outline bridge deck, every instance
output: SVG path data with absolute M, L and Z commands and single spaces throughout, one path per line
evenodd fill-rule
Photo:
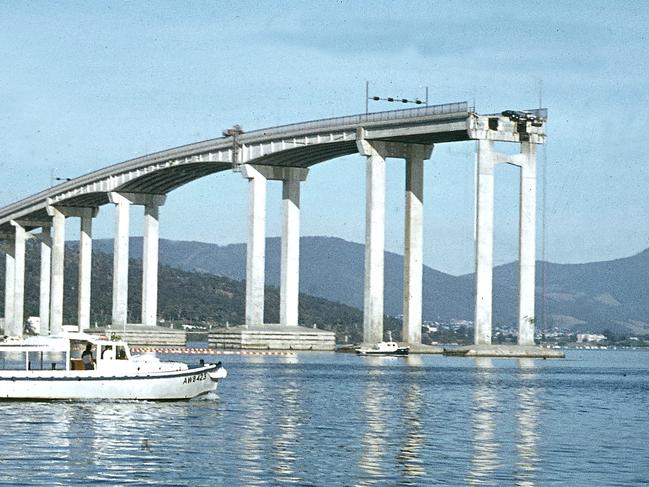
M 504 136 L 500 140 L 517 140 L 516 127 L 502 116 L 479 116 L 466 102 L 456 103 L 332 118 L 257 130 L 242 134 L 238 137 L 240 158 L 239 163 L 297 167 L 309 167 L 330 159 L 357 153 L 356 141 L 358 129 L 363 129 L 365 139 L 410 143 L 429 144 L 463 141 L 478 138 Z M 89 207 L 98 207 L 109 203 L 108 193 L 114 191 L 155 194 L 165 194 L 189 182 L 211 174 L 233 169 L 233 141 L 231 137 L 221 137 L 150 154 L 104 168 L 52 187 L 4 207 L 0 209 L 0 234 L 12 232 L 10 220 L 19 220 L 28 230 L 40 227 L 49 220 L 46 210 L 47 205 Z M 506 131 L 488 130 L 485 117 L 499 117 Z

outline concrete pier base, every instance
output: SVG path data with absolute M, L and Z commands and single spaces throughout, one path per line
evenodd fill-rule
M 422 344 L 420 343 L 405 343 L 402 345 L 409 345 L 410 347 L 409 354 L 444 354 L 444 348 L 440 346 Z
M 128 324 L 125 330 L 119 327 L 110 327 L 87 330 L 85 332 L 97 335 L 105 335 L 109 337 L 113 334 L 128 342 L 129 346 L 186 346 L 186 332 L 182 330 L 170 329 L 171 328 L 153 326 L 138 324 Z
M 284 326 L 276 324 L 241 326 L 221 329 L 208 334 L 208 348 L 231 349 L 268 350 L 298 350 L 331 351 L 335 350 L 335 332 L 298 326 Z
M 488 357 L 513 358 L 517 357 L 538 358 L 565 358 L 565 353 L 560 350 L 543 348 L 538 346 L 500 345 L 484 345 L 474 345 L 444 348 L 443 353 L 449 356 L 478 357 Z

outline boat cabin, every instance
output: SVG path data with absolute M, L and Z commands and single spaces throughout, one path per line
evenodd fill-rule
M 99 336 L 82 333 L 65 333 L 57 336 L 34 336 L 25 338 L 21 340 L 9 339 L 0 342 L 0 352 L 3 357 L 3 365 L 7 365 L 7 357 L 13 368 L 22 361 L 18 356 L 23 354 L 24 370 L 86 370 L 81 356 L 89 344 L 92 355 L 93 370 L 112 372 L 131 368 L 131 353 L 126 342 L 119 340 L 113 340 L 104 336 Z

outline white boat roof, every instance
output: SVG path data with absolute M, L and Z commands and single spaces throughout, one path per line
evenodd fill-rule
M 112 340 L 108 337 L 104 336 L 100 336 L 77 332 L 68 332 L 56 335 L 44 336 L 30 336 L 19 339 L 7 339 L 3 342 L 0 342 L 0 351 L 15 351 L 19 352 L 40 351 L 66 351 L 70 349 L 70 340 L 81 341 L 85 341 L 97 345 L 108 345 L 106 344 L 127 346 L 126 342 L 119 340 Z

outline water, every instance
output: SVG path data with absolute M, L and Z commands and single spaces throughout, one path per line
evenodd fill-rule
M 216 394 L 186 402 L 103 402 L 2 403 L 2 453 L 0 457 L 0 485 L 251 485 L 496 485 L 547 486 L 640 485 L 649 481 L 649 353 L 638 351 L 573 351 L 566 360 L 467 359 L 436 356 L 411 356 L 407 358 L 369 357 L 328 353 L 299 353 L 291 357 L 261 356 L 223 356 L 230 377 L 220 383 Z

